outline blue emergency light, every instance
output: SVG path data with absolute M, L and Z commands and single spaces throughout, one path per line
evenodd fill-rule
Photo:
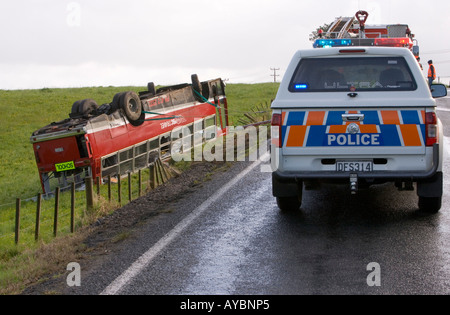
M 308 89 L 308 84 L 302 83 L 298 84 L 295 84 L 294 87 L 296 90 L 303 90 Z
M 351 46 L 352 44 L 352 40 L 350 39 L 319 39 L 315 41 L 313 45 L 314 48 L 321 48 L 340 47 Z

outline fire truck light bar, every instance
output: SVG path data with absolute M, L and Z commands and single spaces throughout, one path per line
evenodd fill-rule
M 349 46 L 376 46 L 399 47 L 403 47 L 411 49 L 413 47 L 413 43 L 411 39 L 407 37 L 402 37 L 400 38 L 386 38 L 364 39 L 319 39 L 314 42 L 313 47 L 316 48 L 346 47 Z

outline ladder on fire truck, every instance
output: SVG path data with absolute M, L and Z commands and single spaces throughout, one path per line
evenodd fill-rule
M 345 38 L 348 31 L 350 29 L 354 22 L 354 17 L 338 17 L 332 24 L 329 28 L 326 34 L 327 39 L 328 38 L 334 38 L 336 39 Z

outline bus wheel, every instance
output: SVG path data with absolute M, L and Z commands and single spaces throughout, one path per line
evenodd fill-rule
M 75 115 L 79 114 L 79 110 L 80 104 L 81 101 L 77 101 L 73 103 L 71 111 L 71 115 Z
M 157 94 L 156 93 L 156 91 L 155 84 L 153 82 L 149 82 L 147 85 L 148 92 L 149 92 L 153 95 Z
M 120 107 L 124 112 L 126 116 L 130 122 L 136 122 L 140 120 L 142 112 L 142 107 L 140 99 L 138 95 L 134 92 L 125 92 L 120 99 L 119 103 Z
M 125 94 L 124 92 L 120 92 L 120 93 L 115 94 L 112 101 L 110 105 L 111 107 L 111 113 L 114 112 L 120 108 L 120 104 L 119 106 L 120 100 L 123 94 Z
M 92 99 L 87 99 L 80 101 L 79 108 L 79 113 L 83 115 L 84 116 L 88 116 L 88 115 L 93 113 L 98 108 L 98 104 Z
M 195 92 L 196 92 L 200 95 L 195 94 L 197 95 L 194 96 L 198 99 L 202 101 L 202 87 L 199 79 L 197 74 L 192 74 L 191 76 L 192 86 Z

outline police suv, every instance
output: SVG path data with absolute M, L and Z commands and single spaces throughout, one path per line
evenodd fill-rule
M 276 97 L 272 104 L 272 144 L 271 148 L 273 193 L 281 210 L 300 209 L 303 190 L 314 187 L 323 182 L 349 185 L 349 190 L 353 195 L 361 188 L 392 181 L 399 190 L 413 190 L 416 185 L 419 200 L 418 207 L 424 211 L 434 213 L 440 210 L 443 191 L 443 178 L 442 167 L 444 147 L 442 125 L 436 114 L 436 103 L 433 98 L 447 96 L 446 86 L 440 85 L 428 85 L 412 52 L 408 48 L 361 46 L 353 46 L 343 40 L 334 40 L 330 48 L 297 51 L 288 67 Z

